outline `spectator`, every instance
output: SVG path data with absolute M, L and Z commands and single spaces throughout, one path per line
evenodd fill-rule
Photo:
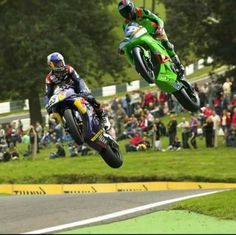
M 19 154 L 17 150 L 15 145 L 13 144 L 15 143 L 10 143 L 9 150 L 8 151 L 10 155 L 10 159 L 12 160 L 16 160 L 19 159 Z
M 236 94 L 234 94 L 232 100 L 230 101 L 230 105 L 232 108 L 233 110 L 236 106 Z
M 68 147 L 69 152 L 69 156 L 72 157 L 78 156 L 78 152 L 77 145 L 76 147 L 74 143 L 69 143 L 69 149 Z
M 231 97 L 231 91 L 232 83 L 230 79 L 231 78 L 226 78 L 226 80 L 223 84 L 222 86 L 224 95 L 225 95 L 228 102 L 230 101 Z
M 137 148 L 140 143 L 141 145 L 143 141 L 143 137 L 139 131 L 135 131 L 135 132 L 134 136 L 130 138 L 129 144 L 127 144 L 125 145 L 126 151 L 127 152 L 133 151 L 137 151 L 139 149 Z
M 161 120 L 157 118 L 154 123 L 153 129 L 154 133 L 154 142 L 155 150 L 162 151 L 161 137 L 166 136 L 166 128 L 162 121 Z
M 83 144 L 81 147 L 81 156 L 87 156 L 91 150 L 88 146 L 87 144 Z
M 62 144 L 58 143 L 56 143 L 57 152 L 55 153 L 50 153 L 50 159 L 52 159 L 64 157 L 66 156 L 66 153 L 64 147 L 63 148 Z
M 141 115 L 138 120 L 139 120 L 139 125 L 138 126 L 139 128 L 138 129 L 143 132 L 149 131 L 148 130 L 149 128 L 148 123 L 148 119 L 147 115 L 143 114 L 145 115 Z
M 231 89 L 233 95 L 236 94 L 236 80 L 232 75 L 231 80 L 232 84 Z
M 209 90 L 207 96 L 207 103 L 209 103 L 210 107 L 213 108 L 213 99 L 214 95 L 213 97 L 214 88 L 214 84 L 211 82 L 208 83 L 208 88 Z
M 205 106 L 200 109 L 203 114 L 205 118 L 205 119 L 210 116 L 212 115 L 212 111 L 213 111 L 209 104 L 207 103 Z
M 56 121 L 56 125 L 54 131 L 55 129 L 56 138 L 56 142 L 63 142 L 64 133 L 64 129 L 62 125 L 62 123 L 60 123 L 57 119 Z
M 3 158 L 2 156 L 3 161 L 2 159 L 3 162 L 7 162 L 11 160 L 11 156 L 9 152 L 10 151 L 7 151 L 3 153 Z
M 158 100 L 161 106 L 164 107 L 165 103 L 166 101 L 167 103 L 167 93 L 163 91 L 160 91 L 159 95 Z
M 144 151 L 150 148 L 151 146 L 150 142 L 146 136 L 143 136 L 143 139 L 141 143 L 139 145 L 138 143 L 137 150 L 138 151 Z
M 43 136 L 43 129 L 40 123 L 38 122 L 36 122 L 35 127 L 36 136 L 37 140 L 37 153 L 38 153 L 40 152 L 41 140 Z
M 226 135 L 226 146 L 235 147 L 236 147 L 236 129 L 230 129 Z
M 30 155 L 33 155 L 34 158 L 37 152 L 37 145 L 38 147 L 37 140 L 37 134 L 33 125 L 31 125 L 29 129 L 28 134 L 30 139 L 30 143 L 29 150 Z
M 6 141 L 8 145 L 9 146 L 12 141 L 12 128 L 11 124 L 7 124 L 9 125 L 6 125 L 6 131 L 5 138 L 6 136 Z
M 6 140 L 5 135 L 6 134 L 4 129 L 0 123 L 0 144 L 3 140 L 5 143 L 5 138 Z
M 12 141 L 15 147 L 16 145 L 17 144 L 15 143 L 20 142 L 19 139 L 20 138 L 18 134 L 18 129 L 16 125 L 17 123 L 16 122 L 12 122 L 11 127 L 12 127 L 11 132 L 11 143 Z
M 8 146 L 5 140 L 3 139 L 1 139 L 0 144 L 0 162 L 3 161 L 4 161 L 4 157 L 6 157 L 4 155 L 7 151 Z
M 36 122 L 35 130 L 37 133 L 37 135 L 39 142 L 42 138 L 43 134 L 43 130 L 42 125 L 38 122 Z
M 231 127 L 233 130 L 236 130 L 236 108 L 234 108 L 232 116 Z
M 138 103 L 138 105 L 137 103 L 134 109 L 134 114 L 137 119 L 138 119 L 142 116 L 144 115 L 144 111 L 141 105 L 141 104 Z
M 142 101 L 142 98 L 139 92 L 135 91 L 132 91 L 130 95 L 130 100 L 131 110 L 131 114 L 134 114 L 134 110 L 136 109 L 137 105 L 141 105 Z
M 225 109 L 224 111 L 223 109 L 223 114 L 221 118 L 221 126 L 224 133 L 225 134 L 230 130 L 231 124 L 231 117 L 230 112 L 229 112 Z
M 222 110 L 223 101 L 224 103 L 224 98 L 225 98 L 222 92 L 220 94 L 213 99 L 213 108 L 216 112 L 216 113 L 220 115 L 223 109 Z
M 177 136 L 176 137 L 174 140 L 172 145 L 168 146 L 167 150 L 173 151 L 177 151 L 181 150 L 181 142 Z
M 119 135 L 117 135 L 117 141 L 118 141 L 128 138 L 133 137 L 138 126 L 138 122 L 137 118 L 133 115 L 132 116 L 128 118 L 128 116 L 125 120 L 125 130 Z
M 185 148 L 190 148 L 188 141 L 190 136 L 190 125 L 188 121 L 187 122 L 186 118 L 182 118 L 182 120 L 177 126 L 177 127 L 182 129 L 182 147 Z
M 207 96 L 209 90 L 208 83 L 204 83 L 200 88 L 199 92 L 200 106 L 203 107 L 206 105 L 208 101 Z
M 221 124 L 221 120 L 219 115 L 214 111 L 213 112 L 211 118 L 212 118 L 213 124 L 213 129 L 214 135 L 213 133 L 214 138 L 213 136 L 214 140 L 214 147 L 218 147 L 218 132 Z
M 167 126 L 169 141 L 169 146 L 172 146 L 173 147 L 174 142 L 176 138 L 177 132 L 177 125 L 176 116 L 173 114 L 171 114 L 170 118 L 172 119 L 168 122 Z
M 116 96 L 112 99 L 111 104 L 111 109 L 112 109 L 114 113 L 116 113 L 118 109 L 119 100 L 117 96 Z
M 123 98 L 123 102 L 124 104 L 122 106 L 126 113 L 129 117 L 131 116 L 132 112 L 131 104 L 129 103 L 131 103 L 131 99 L 129 93 L 126 93 L 125 97 Z
M 21 120 L 19 118 L 18 122 L 17 131 L 18 136 L 21 137 L 22 137 L 23 133 L 23 124 Z
M 144 103 L 143 108 L 148 108 L 150 105 L 150 103 L 155 103 L 156 102 L 155 97 L 151 91 L 147 91 L 144 96 Z
M 190 129 L 190 142 L 192 146 L 192 147 L 196 149 L 197 148 L 197 144 L 196 139 L 198 132 L 199 122 L 197 118 L 194 113 L 191 113 Z
M 215 147 L 214 146 L 213 141 L 214 137 L 213 122 L 211 115 L 210 117 L 207 117 L 207 118 L 204 124 L 203 124 L 205 139 L 205 143 L 207 148 Z
M 117 104 L 117 110 L 115 114 L 116 114 L 114 118 L 116 125 L 116 131 L 118 135 L 124 130 L 124 123 L 123 121 L 126 116 L 127 116 L 126 113 L 122 107 L 121 104 Z

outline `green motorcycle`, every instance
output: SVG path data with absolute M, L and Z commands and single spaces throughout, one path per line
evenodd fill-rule
M 182 106 L 184 108 L 189 111 L 194 112 L 198 111 L 200 107 L 200 103 L 199 98 L 197 93 L 192 86 L 186 79 L 184 75 L 180 75 L 174 64 L 171 60 L 166 50 L 162 45 L 161 42 L 153 38 L 144 27 L 136 23 L 132 22 L 127 25 L 124 30 L 125 37 L 123 41 L 119 44 L 119 50 L 125 54 L 127 59 L 130 64 L 134 66 L 136 70 L 141 76 L 144 79 L 150 84 L 155 83 L 158 88 L 163 91 L 169 93 L 173 94 L 178 101 Z

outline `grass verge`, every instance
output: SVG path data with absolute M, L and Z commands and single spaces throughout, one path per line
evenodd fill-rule
M 176 203 L 176 204 L 170 207 L 171 210 L 186 210 L 206 215 L 211 216 L 217 217 L 223 219 L 236 220 L 236 211 L 235 207 L 236 203 L 236 190 L 229 190 L 231 191 L 220 192 L 216 194 L 209 195 L 191 199 Z

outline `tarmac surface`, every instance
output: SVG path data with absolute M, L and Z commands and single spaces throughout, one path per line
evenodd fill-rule
M 86 226 L 91 226 L 114 222 L 121 221 L 147 214 L 165 209 L 174 202 L 186 199 L 190 197 L 196 197 L 208 193 L 214 193 L 218 191 L 213 189 L 199 189 L 195 190 L 174 190 L 134 192 L 101 193 L 79 194 L 55 195 L 39 195 L 17 196 L 0 196 L 0 234 L 18 234 L 22 233 L 35 234 L 50 234 L 68 230 L 75 229 Z M 150 227 L 149 224 L 144 223 L 146 227 Z M 116 232 L 116 227 L 113 227 L 115 231 Z

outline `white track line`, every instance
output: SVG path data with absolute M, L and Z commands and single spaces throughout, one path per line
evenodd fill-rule
M 110 219 L 123 216 L 126 215 L 141 211 L 168 204 L 180 201 L 187 199 L 213 194 L 222 191 L 226 191 L 224 190 L 217 190 L 219 191 L 214 191 L 210 192 L 187 196 L 177 198 L 163 201 L 149 204 L 133 208 L 120 211 L 100 216 L 75 222 L 51 227 L 24 233 L 22 234 L 44 234 L 42 233 L 48 234 L 48 233 L 66 229 L 70 229 L 74 227 L 79 227 L 77 226 L 85 225 Z

